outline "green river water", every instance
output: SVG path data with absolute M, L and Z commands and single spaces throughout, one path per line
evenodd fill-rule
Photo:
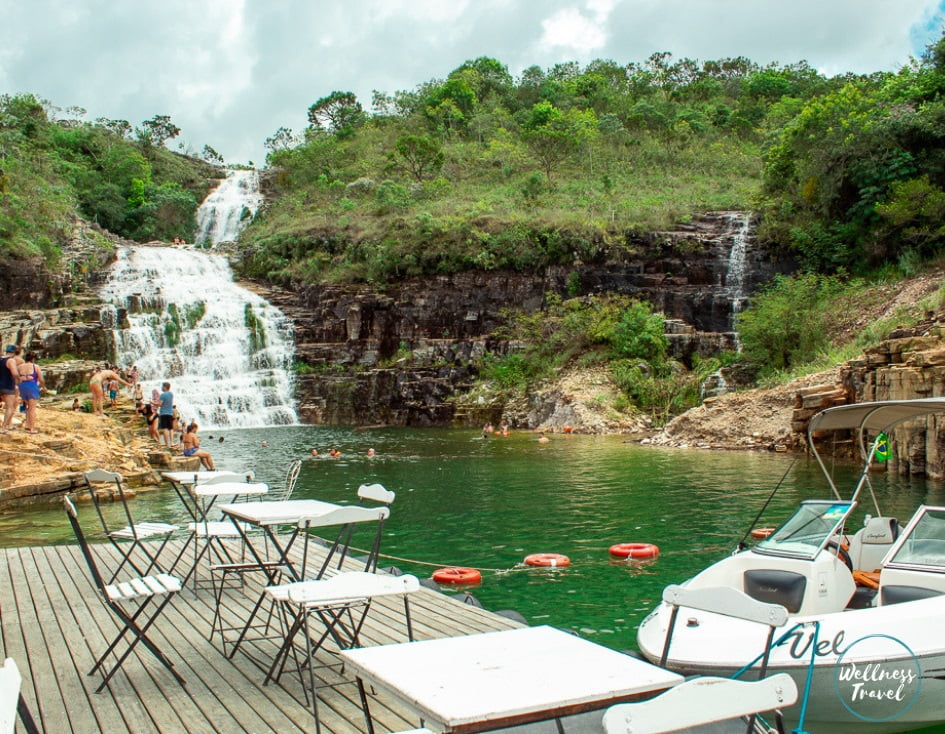
M 617 436 L 553 436 L 548 444 L 539 444 L 530 432 L 482 440 L 476 430 L 363 430 L 299 426 L 204 434 L 204 444 L 214 455 L 218 468 L 254 470 L 259 480 L 278 484 L 290 459 L 304 458 L 296 496 L 351 502 L 360 483 L 379 482 L 397 493 L 382 545 L 382 566 L 393 565 L 422 577 L 430 575 L 435 564 L 482 568 L 483 583 L 470 591 L 488 610 L 514 609 L 532 623 L 559 626 L 616 649 L 635 649 L 635 628 L 656 603 L 665 585 L 679 582 L 733 550 L 776 485 L 781 484 L 760 525 L 777 525 L 802 498 L 827 497 L 828 490 L 813 460 L 774 453 L 705 451 L 642 447 Z M 63 513 L 57 508 L 0 514 L 0 543 L 9 546 L 73 541 Z M 945 503 L 945 486 L 920 480 L 880 478 L 877 484 L 883 509 L 905 520 L 919 503 Z M 137 516 L 150 519 L 185 519 L 178 498 L 169 488 L 139 494 L 133 506 Z M 661 553 L 656 560 L 626 562 L 610 559 L 608 547 L 621 541 L 658 544 Z M 524 556 L 540 552 L 562 553 L 571 559 L 568 569 L 522 568 Z M 340 459 L 310 457 L 313 446 L 323 455 L 335 446 L 343 453 Z M 840 469 L 842 489 L 852 486 L 853 468 Z M 366 457 L 368 447 L 376 449 L 377 457 Z
M 539 444 L 534 434 L 523 432 L 483 440 L 477 430 L 366 430 L 297 426 L 204 433 L 204 446 L 211 450 L 219 469 L 253 470 L 259 480 L 278 485 L 290 460 L 304 458 L 296 496 L 351 502 L 360 483 L 378 482 L 397 493 L 382 545 L 382 566 L 396 565 L 404 571 L 428 578 L 435 564 L 482 568 L 482 584 L 469 590 L 488 610 L 516 610 L 531 624 L 547 624 L 571 630 L 614 649 L 635 650 L 636 627 L 657 602 L 665 585 L 679 582 L 732 551 L 773 491 L 780 484 L 759 525 L 778 525 L 803 498 L 829 497 L 829 489 L 813 459 L 772 453 L 643 448 L 618 436 L 552 436 L 548 444 Z M 9 546 L 73 542 L 63 511 L 55 509 L 17 510 L 0 515 L 0 545 Z M 878 474 L 874 480 L 882 510 L 905 521 L 920 503 L 945 504 L 945 484 Z M 139 518 L 184 521 L 184 511 L 172 489 L 140 492 L 132 507 Z M 622 541 L 658 544 L 661 554 L 654 560 L 626 562 L 611 559 L 607 548 Z M 562 553 L 571 559 L 568 569 L 524 568 L 524 556 L 540 552 Z M 841 492 L 849 492 L 858 469 L 851 466 L 835 470 Z M 343 453 L 340 459 L 310 457 L 312 447 L 324 455 L 334 446 Z M 94 527 L 90 508 L 86 505 L 85 526 Z M 376 449 L 376 458 L 366 457 L 368 447 Z M 922 731 L 941 734 L 945 726 Z

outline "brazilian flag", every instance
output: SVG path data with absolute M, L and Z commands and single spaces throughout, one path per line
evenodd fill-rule
M 886 433 L 880 433 L 877 438 L 874 450 L 874 457 L 878 463 L 882 463 L 888 460 L 890 456 L 889 442 Z

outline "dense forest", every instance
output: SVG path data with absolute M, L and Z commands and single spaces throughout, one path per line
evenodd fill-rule
M 99 119 L 91 123 L 81 121 L 86 111 L 72 107 L 64 112 L 30 94 L 0 96 L 0 256 L 19 258 L 42 256 L 54 267 L 61 244 L 71 235 L 73 217 L 78 214 L 115 234 L 139 241 L 182 239 L 190 240 L 194 234 L 196 208 L 213 185 L 212 177 L 221 177 L 219 156 L 207 146 L 202 159 L 171 152 L 164 144 L 181 133 L 168 116 L 158 115 L 135 128 L 125 120 Z
M 640 64 L 603 60 L 528 68 L 515 80 L 500 61 L 484 57 L 465 62 L 448 75 L 393 94 L 375 92 L 368 112 L 352 92 L 334 92 L 310 105 L 307 128 L 299 133 L 281 127 L 266 142 L 271 179 L 270 204 L 242 238 L 253 252 L 245 264 L 246 274 L 284 280 L 383 280 L 407 275 L 475 268 L 525 270 L 575 256 L 592 259 L 626 243 L 626 233 L 665 229 L 704 209 L 752 209 L 763 214 L 762 239 L 795 252 L 810 271 L 864 273 L 884 266 L 905 267 L 938 254 L 945 222 L 945 40 L 899 71 L 827 78 L 803 62 L 762 67 L 743 57 L 701 62 L 658 52 Z M 118 234 L 139 240 L 193 236 L 193 214 L 223 160 L 207 145 L 200 156 L 171 153 L 166 144 L 181 132 L 166 115 L 158 115 L 136 127 L 123 120 L 83 121 L 84 109 L 60 110 L 27 94 L 0 96 L 0 248 L 18 257 L 54 250 L 74 211 Z
M 805 364 L 830 348 L 831 328 L 874 281 L 908 275 L 941 256 L 945 230 L 945 38 L 896 72 L 826 77 L 804 62 L 761 66 L 741 57 L 702 62 L 657 52 L 640 64 L 601 60 L 526 69 L 515 79 L 499 60 L 481 56 L 411 90 L 375 92 L 368 108 L 350 92 L 336 91 L 311 103 L 305 130 L 278 129 L 267 141 L 266 206 L 240 237 L 239 273 L 277 283 L 363 282 L 378 285 L 407 277 L 473 269 L 535 271 L 547 265 L 598 261 L 641 245 L 635 234 L 665 230 L 705 210 L 751 210 L 759 214 L 759 239 L 792 255 L 803 272 L 774 282 L 743 315 L 739 328 L 745 350 L 740 357 L 773 372 Z M 60 110 L 30 95 L 0 96 L 0 254 L 54 260 L 76 214 L 120 235 L 141 241 L 193 237 L 195 208 L 224 168 L 214 149 L 172 152 L 167 145 L 180 132 L 167 115 L 158 115 L 136 127 L 123 120 L 84 121 L 83 109 Z M 658 323 L 630 303 L 551 303 L 540 323 L 526 313 L 510 319 L 509 338 L 524 338 L 534 349 L 482 367 L 497 383 L 521 387 L 577 353 L 604 353 L 625 392 L 637 404 L 678 402 Z

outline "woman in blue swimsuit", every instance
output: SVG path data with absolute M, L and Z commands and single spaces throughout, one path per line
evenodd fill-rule
M 185 427 L 181 442 L 184 457 L 195 457 L 199 458 L 204 468 L 210 471 L 215 471 L 215 467 L 211 455 L 205 450 L 199 448 L 200 444 L 200 440 L 197 434 L 198 424 L 194 422 Z
M 37 434 L 36 422 L 37 408 L 41 388 L 45 386 L 41 369 L 35 364 L 36 356 L 35 352 L 27 352 L 24 358 L 24 362 L 17 367 L 20 379 L 19 390 L 20 396 L 26 403 L 25 429 L 32 434 Z

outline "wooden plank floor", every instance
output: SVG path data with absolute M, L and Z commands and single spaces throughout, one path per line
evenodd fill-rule
M 103 675 L 86 675 L 119 629 L 117 620 L 100 600 L 77 545 L 5 549 L 0 554 L 0 658 L 14 657 L 24 677 L 24 695 L 43 732 L 71 732 L 287 732 L 314 731 L 314 723 L 299 676 L 288 668 L 278 683 L 263 686 L 263 661 L 272 659 L 275 644 L 269 640 L 239 650 L 231 660 L 220 653 L 218 636 L 209 641 L 214 601 L 204 564 L 199 577 L 208 584 L 195 591 L 191 584 L 167 607 L 151 632 L 186 682 L 184 687 L 140 645 L 101 693 L 95 693 Z M 410 605 L 415 639 L 428 639 L 521 626 L 512 620 L 425 588 L 412 595 Z M 335 666 L 319 668 L 319 714 L 323 733 L 347 734 L 366 730 L 355 683 Z M 374 602 L 362 633 L 362 644 L 373 645 L 406 640 L 402 598 L 392 597 Z M 372 696 L 371 707 L 377 732 L 408 730 L 420 724 L 410 712 L 382 695 Z M 258 580 L 224 592 L 223 617 L 234 625 L 245 619 L 261 588 Z M 108 543 L 94 546 L 105 565 L 117 564 L 117 551 Z M 182 541 L 166 547 L 161 560 L 175 557 Z M 328 650 L 320 653 L 318 663 L 337 662 Z

